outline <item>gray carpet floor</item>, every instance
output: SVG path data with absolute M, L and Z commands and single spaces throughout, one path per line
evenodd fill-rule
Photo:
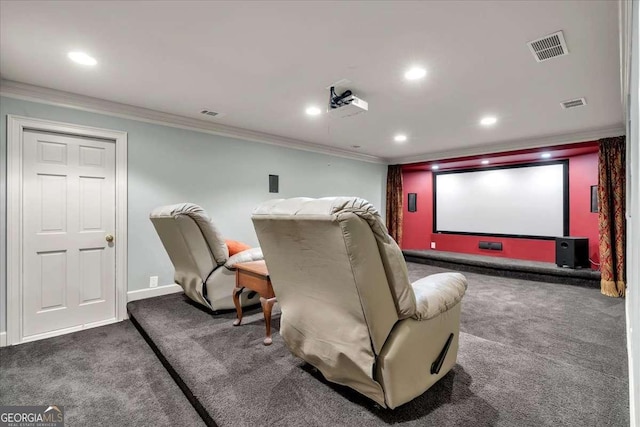
M 626 426 L 629 422 L 627 366 L 625 335 L 624 300 L 604 297 L 594 289 L 465 273 L 470 283 L 463 303 L 458 363 L 450 373 L 420 397 L 392 411 L 384 410 L 347 388 L 328 383 L 310 366 L 290 355 L 276 332 L 272 347 L 263 347 L 264 323 L 260 310 L 249 311 L 240 327 L 232 327 L 233 313 L 211 315 L 178 294 L 133 302 L 128 305 L 130 313 L 209 415 L 219 426 L 264 425 L 308 426 L 370 426 L 395 424 L 406 426 L 441 425 L 446 426 Z M 432 266 L 408 263 L 412 280 L 444 270 Z
M 0 405 L 64 405 L 66 426 L 204 426 L 205 424 L 130 321 L 115 324 L 12 347 L 0 348 Z

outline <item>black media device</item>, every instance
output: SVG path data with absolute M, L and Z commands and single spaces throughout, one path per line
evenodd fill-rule
M 589 254 L 589 243 L 588 238 L 574 237 L 556 237 L 556 263 L 558 267 L 581 268 L 586 268 L 590 267 Z
M 484 249 L 502 251 L 503 247 L 501 242 L 480 241 L 478 246 L 480 249 Z

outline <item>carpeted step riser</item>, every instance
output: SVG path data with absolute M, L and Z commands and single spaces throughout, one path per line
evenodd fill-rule
M 585 274 L 578 272 L 573 274 L 564 272 L 562 275 L 549 273 L 544 269 L 539 269 L 536 271 L 535 267 L 528 267 L 524 268 L 517 265 L 508 266 L 503 263 L 499 265 L 489 265 L 476 262 L 466 263 L 459 260 L 440 258 L 425 257 L 413 254 L 409 254 L 405 252 L 405 261 L 412 262 L 466 272 L 470 272 L 487 275 L 540 282 L 562 284 L 600 289 L 600 280 L 597 274 Z
M 128 314 L 131 321 L 141 335 L 156 355 L 163 366 L 174 380 L 207 426 L 212 427 L 218 427 L 218 426 L 197 398 L 168 361 L 136 319 L 128 310 Z

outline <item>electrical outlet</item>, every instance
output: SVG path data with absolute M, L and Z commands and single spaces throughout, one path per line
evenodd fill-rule
M 431 249 L 436 249 L 436 242 L 431 242 Z
M 158 285 L 158 276 L 150 276 L 149 283 L 149 287 L 157 287 Z

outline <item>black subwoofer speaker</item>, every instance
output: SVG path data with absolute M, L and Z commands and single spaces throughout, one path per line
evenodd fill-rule
M 581 267 L 585 268 L 590 267 L 589 254 L 589 247 L 588 238 L 574 237 L 556 237 L 556 263 L 558 267 L 580 268 Z

